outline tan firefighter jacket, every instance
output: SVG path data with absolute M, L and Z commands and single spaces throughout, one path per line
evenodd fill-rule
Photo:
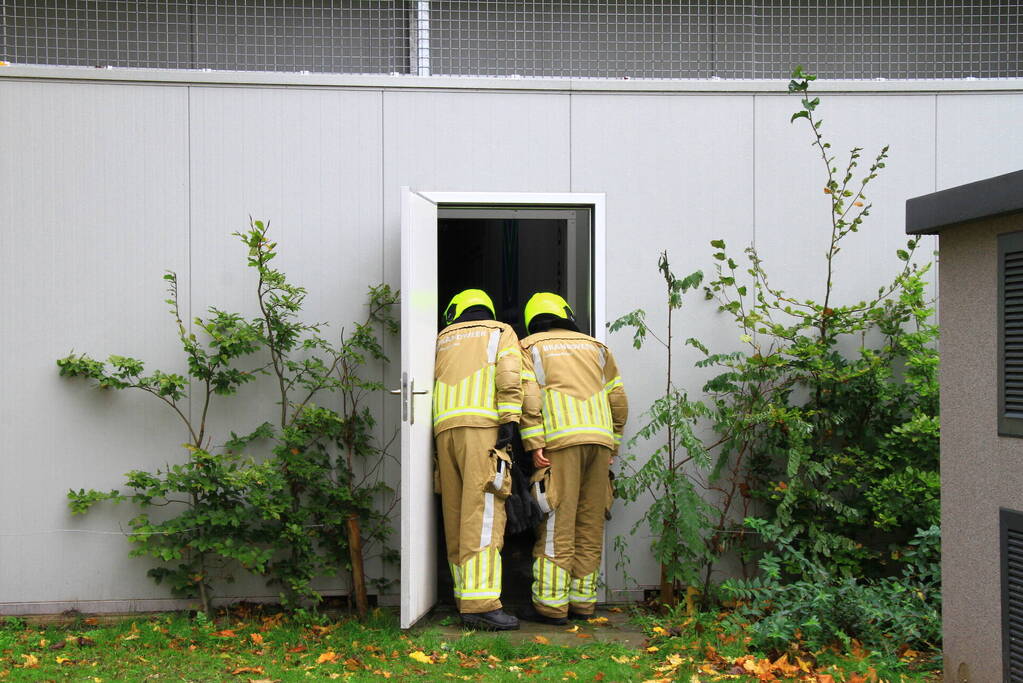
M 532 335 L 522 340 L 524 397 L 521 430 L 524 445 L 527 450 L 542 448 L 553 450 L 573 445 L 592 444 L 605 445 L 617 453 L 628 412 L 627 400 L 616 363 L 608 348 L 588 335 L 567 330 L 555 329 Z
M 521 354 L 517 336 L 508 324 L 491 320 L 480 320 L 453 324 L 443 329 L 437 337 L 433 402 L 433 421 L 435 434 L 454 427 L 495 427 L 500 424 L 519 421 L 522 407 Z

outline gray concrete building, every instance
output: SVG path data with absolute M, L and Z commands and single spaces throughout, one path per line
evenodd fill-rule
M 941 392 L 942 557 L 944 652 L 947 681 L 1014 681 L 1023 678 L 1023 469 L 1019 466 L 1023 451 L 1023 405 L 1020 401 L 1023 369 L 1023 170 L 911 199 L 907 202 L 906 231 L 914 235 L 939 235 L 941 350 L 940 388 Z

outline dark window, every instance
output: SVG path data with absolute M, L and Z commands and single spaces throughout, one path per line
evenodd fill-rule
M 1023 682 L 1023 513 L 1002 508 L 1000 512 L 1002 595 L 1002 623 L 1003 679 L 1012 683 Z
M 1023 437 L 1023 231 L 999 235 L 999 256 L 998 275 L 999 297 L 999 376 L 998 430 L 1000 435 Z

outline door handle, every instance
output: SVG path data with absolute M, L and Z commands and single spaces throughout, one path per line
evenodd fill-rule
M 401 388 L 389 390 L 389 394 L 402 396 L 402 421 L 407 421 L 411 424 L 414 424 L 414 408 L 415 402 L 409 399 L 412 396 L 429 394 L 429 390 L 415 390 L 414 383 L 414 379 L 409 380 L 407 372 L 402 372 Z

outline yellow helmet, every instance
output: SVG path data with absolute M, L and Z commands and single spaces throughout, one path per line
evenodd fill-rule
M 560 295 L 549 292 L 538 292 L 532 296 L 526 304 L 524 311 L 524 320 L 527 331 L 533 319 L 539 314 L 550 314 L 563 319 L 574 321 L 574 314 L 570 306 Z
M 445 324 L 450 324 L 464 313 L 466 309 L 473 306 L 480 305 L 485 307 L 496 317 L 495 309 L 491 299 L 483 290 L 477 289 L 467 289 L 455 295 L 451 300 L 445 310 L 444 315 Z

